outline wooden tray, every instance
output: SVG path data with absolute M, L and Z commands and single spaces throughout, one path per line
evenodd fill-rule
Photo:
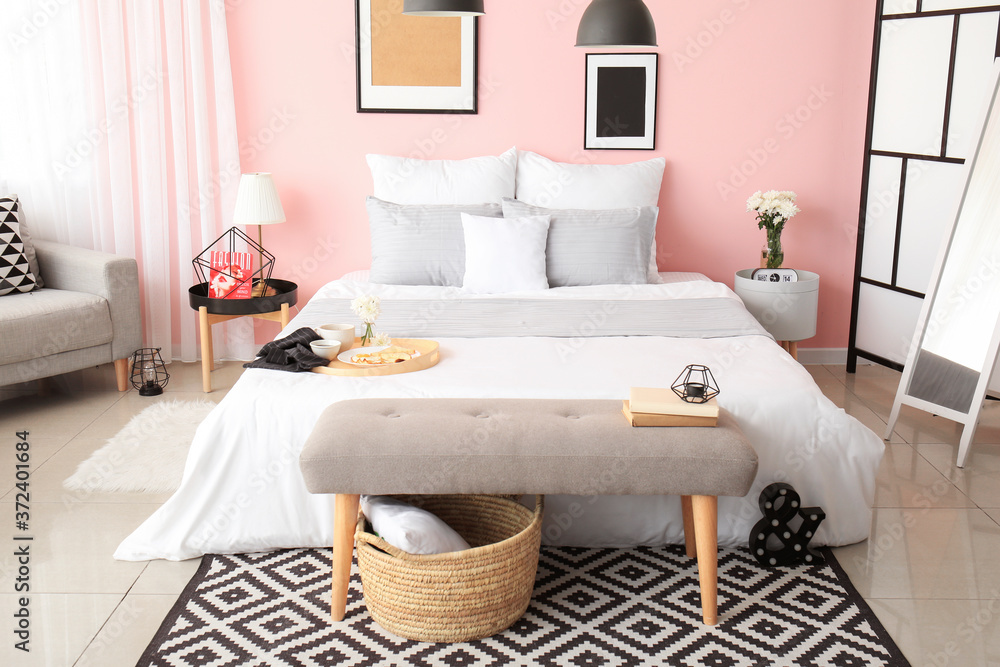
M 439 346 L 436 341 L 417 339 L 393 338 L 392 344 L 417 350 L 421 355 L 402 362 L 376 366 L 361 366 L 350 364 L 334 359 L 328 365 L 312 368 L 312 372 L 340 376 L 381 376 L 399 374 L 417 371 L 432 367 L 439 362 Z M 361 338 L 356 338 L 353 349 L 360 347 Z

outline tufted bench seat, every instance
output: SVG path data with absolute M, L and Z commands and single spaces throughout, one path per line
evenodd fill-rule
M 704 623 L 716 623 L 717 496 L 743 496 L 749 491 L 757 471 L 757 455 L 729 413 L 722 410 L 717 427 L 632 428 L 621 413 L 622 403 L 616 400 L 403 398 L 346 400 L 329 406 L 317 422 L 300 455 L 300 467 L 309 492 L 336 495 L 333 559 L 333 619 L 344 619 L 360 494 L 466 494 L 681 495 L 687 555 L 698 559 Z

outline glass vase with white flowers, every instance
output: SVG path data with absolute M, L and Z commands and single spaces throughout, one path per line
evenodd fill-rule
M 758 223 L 758 228 L 766 230 L 766 243 L 762 250 L 762 268 L 780 268 L 783 262 L 784 255 L 781 243 L 781 234 L 786 222 L 802 210 L 795 204 L 796 192 L 771 190 L 766 192 L 757 191 L 748 198 L 746 211 L 755 212 Z
M 380 299 L 378 296 L 368 295 L 363 295 L 352 300 L 351 305 L 352 310 L 362 321 L 365 325 L 365 330 L 361 340 L 361 346 L 374 345 L 378 344 L 375 338 L 385 338 L 388 345 L 387 337 L 383 335 L 376 336 L 374 329 L 374 324 L 381 312 Z

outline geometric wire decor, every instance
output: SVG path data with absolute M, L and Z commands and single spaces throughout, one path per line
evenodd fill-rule
M 235 293 L 242 284 L 249 283 L 251 288 L 258 285 L 258 289 L 251 289 L 252 296 L 264 296 L 266 291 L 262 288 L 267 286 L 270 279 L 275 257 L 238 228 L 231 227 L 192 260 L 193 266 L 199 277 L 201 283 L 208 284 L 214 271 L 231 279 L 235 282 L 235 286 L 228 293 Z M 224 250 L 229 253 L 242 252 L 248 252 L 255 253 L 260 259 L 261 266 L 247 275 L 236 275 L 211 266 L 211 252 L 215 250 Z M 240 250 L 244 243 L 248 247 L 246 251 Z
M 690 403 L 705 403 L 719 394 L 719 387 L 709 368 L 705 365 L 691 364 L 684 369 L 671 386 L 674 393 L 684 401 Z

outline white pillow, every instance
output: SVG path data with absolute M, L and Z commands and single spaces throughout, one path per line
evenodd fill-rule
M 548 289 L 545 253 L 550 216 L 542 215 L 500 219 L 478 216 L 462 213 L 466 256 L 463 289 L 468 293 L 485 294 Z
M 502 197 L 514 197 L 517 154 L 516 148 L 512 148 L 498 156 L 487 156 L 458 160 L 427 160 L 372 154 L 366 156 L 374 182 L 374 196 L 385 201 L 401 204 L 428 204 L 459 205 L 488 203 L 499 203 Z
M 434 514 L 396 499 L 383 496 L 370 496 L 364 495 L 360 500 L 362 510 L 375 532 L 390 544 L 408 553 L 415 554 L 434 554 L 465 550 L 471 547 L 458 533 Z
M 662 157 L 623 165 L 559 163 L 529 151 L 519 151 L 516 167 L 516 199 L 527 204 L 549 208 L 568 209 L 619 209 L 632 207 L 657 206 L 666 162 Z M 656 261 L 655 231 L 646 278 L 649 283 L 660 283 Z

